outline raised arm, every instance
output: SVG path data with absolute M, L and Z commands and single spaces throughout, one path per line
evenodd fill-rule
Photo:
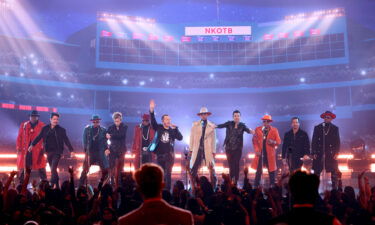
M 176 139 L 180 141 L 183 139 L 183 136 L 179 130 L 177 126 L 174 130 L 175 136 L 174 134 L 175 138 Z
M 156 105 L 153 99 L 152 101 L 151 99 L 150 104 L 150 108 L 151 124 L 152 127 L 156 132 L 158 128 L 158 124 L 155 118 L 154 111 L 154 109 Z

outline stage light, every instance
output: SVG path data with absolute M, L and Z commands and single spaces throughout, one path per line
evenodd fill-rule
M 353 159 L 353 155 L 351 154 L 340 154 L 340 156 L 339 154 L 337 158 L 340 159 Z
M 24 73 L 21 72 L 20 75 L 22 77 L 24 77 Z
M 248 158 L 251 159 L 255 158 L 255 154 L 248 154 Z
M 304 83 L 305 82 L 305 78 L 303 77 L 301 77 L 300 80 L 301 83 Z
M 140 86 L 144 86 L 145 85 L 145 81 L 140 81 L 139 84 Z
M 212 72 L 209 76 L 212 80 L 215 76 Z
M 153 78 L 149 78 L 149 81 L 152 82 L 153 82 Z
M 34 58 L 34 54 L 30 54 L 29 56 L 30 58 Z
M 368 73 L 364 70 L 361 70 L 361 75 L 364 76 Z
M 41 74 L 42 72 L 42 70 L 41 69 L 37 69 L 37 74 Z
M 336 106 L 334 104 L 330 104 L 330 108 L 334 108 Z
M 33 60 L 32 64 L 35 65 L 39 64 L 38 63 L 38 61 L 37 60 Z
M 128 80 L 127 79 L 123 79 L 122 82 L 125 86 L 126 85 L 128 84 Z
M 61 92 L 57 92 L 56 95 L 57 97 L 61 97 Z
M 74 99 L 75 97 L 72 93 L 70 96 L 71 99 Z
M 170 81 L 166 81 L 166 85 L 170 85 Z

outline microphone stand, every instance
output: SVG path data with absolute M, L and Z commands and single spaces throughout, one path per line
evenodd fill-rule
M 326 150 L 325 147 L 326 149 L 325 142 L 325 125 L 326 125 L 323 121 L 322 125 L 323 127 L 322 131 L 323 135 L 323 153 L 322 158 L 323 162 L 322 179 L 323 186 L 322 184 L 323 192 L 325 192 L 327 188 L 326 181 L 327 183 L 326 178 L 326 170 L 325 165 L 326 161 L 325 159 L 326 155 L 325 157 Z

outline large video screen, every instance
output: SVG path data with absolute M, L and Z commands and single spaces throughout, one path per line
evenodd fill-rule
M 259 24 L 233 23 L 217 26 L 208 23 L 201 25 L 181 24 L 173 25 L 153 23 L 102 19 L 97 21 L 97 33 L 96 66 L 101 68 L 160 71 L 183 72 L 244 71 L 260 71 L 306 67 L 310 66 L 342 64 L 348 63 L 348 49 L 345 17 L 319 19 L 312 21 L 281 21 Z

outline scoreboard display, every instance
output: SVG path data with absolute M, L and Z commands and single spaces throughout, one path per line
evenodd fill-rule
M 261 24 L 239 23 L 222 24 L 218 26 L 209 24 L 160 24 L 151 19 L 136 19 L 132 20 L 114 16 L 98 17 L 96 43 L 96 66 L 100 68 L 181 72 L 260 71 L 340 64 L 348 64 L 348 45 L 346 29 L 346 20 L 344 16 L 338 17 L 323 18 L 312 20 L 287 20 Z

